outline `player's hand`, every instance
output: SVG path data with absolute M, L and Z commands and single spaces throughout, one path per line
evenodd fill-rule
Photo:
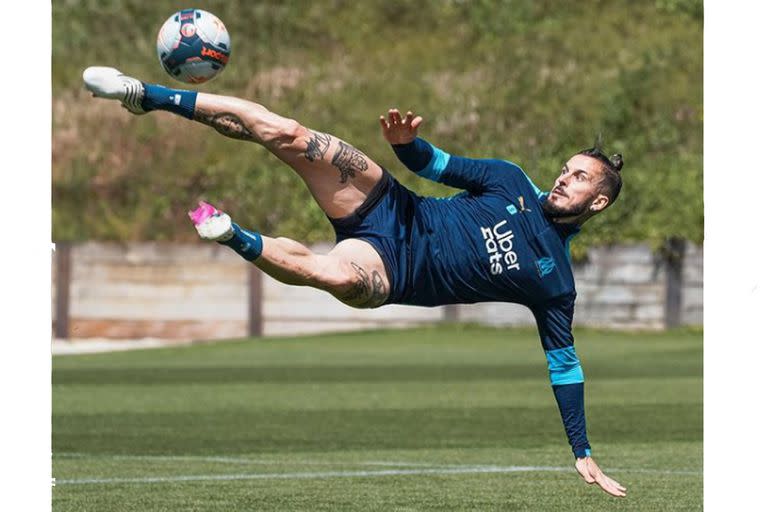
M 424 119 L 420 116 L 416 116 L 409 110 L 403 119 L 398 109 L 389 109 L 387 116 L 380 116 L 380 122 L 384 138 L 391 144 L 407 144 L 413 141 L 417 136 L 418 127 Z
M 617 497 L 626 497 L 626 489 L 618 483 L 604 474 L 594 460 L 590 457 L 583 458 L 578 458 L 575 465 L 576 469 L 584 480 L 589 484 L 597 484 L 602 490 L 611 495 Z

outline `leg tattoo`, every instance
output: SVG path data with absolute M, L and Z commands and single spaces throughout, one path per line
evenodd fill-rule
M 357 275 L 357 280 L 350 291 L 345 295 L 341 297 L 342 300 L 347 301 L 355 301 L 366 298 L 371 294 L 371 281 L 366 271 L 361 267 L 352 261 L 351 264 Z
M 362 172 L 367 170 L 368 166 L 362 153 L 358 150 L 340 140 L 338 148 L 332 160 L 332 164 L 339 169 L 341 179 L 340 183 L 346 183 L 349 177 L 354 178 L 356 171 Z
M 312 162 L 323 159 L 330 145 L 331 140 L 331 136 L 327 134 L 311 131 L 312 135 L 308 143 L 305 155 L 306 159 Z
M 240 140 L 254 140 L 253 135 L 240 118 L 235 114 L 227 112 L 214 113 L 198 108 L 193 115 L 195 120 L 212 127 L 222 134 L 228 137 Z
M 366 271 L 356 263 L 350 262 L 357 275 L 357 279 L 352 288 L 348 293 L 340 297 L 341 301 L 354 303 L 358 307 L 363 306 L 372 308 L 381 305 L 387 298 L 384 282 L 382 277 L 377 270 L 373 270 L 371 278 Z
M 370 304 L 372 308 L 380 305 L 387 299 L 387 295 L 385 292 L 385 287 L 383 279 L 381 275 L 376 270 L 372 270 L 372 283 L 373 287 Z

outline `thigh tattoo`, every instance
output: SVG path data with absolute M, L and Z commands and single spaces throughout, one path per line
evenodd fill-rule
M 351 290 L 347 293 L 340 297 L 342 301 L 356 303 L 355 305 L 370 307 L 372 308 L 381 305 L 387 298 L 384 281 L 380 273 L 374 269 L 371 273 L 371 277 L 361 266 L 353 262 L 350 262 L 356 274 L 356 280 Z
M 370 295 L 371 289 L 371 282 L 370 278 L 365 270 L 354 262 L 350 262 L 357 275 L 353 288 L 348 293 L 341 297 L 343 301 L 355 301 L 366 298 Z
M 388 295 L 385 290 L 385 286 L 384 281 L 382 277 L 377 270 L 372 270 L 372 287 L 373 287 L 370 304 L 371 307 L 375 307 L 380 305 L 386 301 Z

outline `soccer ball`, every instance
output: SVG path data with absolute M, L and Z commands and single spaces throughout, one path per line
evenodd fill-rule
M 159 30 L 157 41 L 157 54 L 164 69 L 174 79 L 187 83 L 203 83 L 215 77 L 227 64 L 231 50 L 229 34 L 221 20 L 209 12 L 199 9 L 185 9 L 175 13 L 168 18 Z

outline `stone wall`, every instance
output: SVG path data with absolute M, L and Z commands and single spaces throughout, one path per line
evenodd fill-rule
M 703 280 L 703 270 L 704 260 L 703 247 L 691 244 L 686 246 L 685 263 L 683 269 L 683 323 L 687 325 L 703 325 L 704 318 L 703 313 L 704 300 L 703 289 L 704 285 Z
M 618 247 L 604 247 L 590 250 L 584 262 L 574 263 L 573 270 L 577 285 L 577 303 L 574 315 L 574 325 L 619 328 L 643 328 L 660 329 L 664 326 L 665 274 L 663 262 L 658 259 L 646 245 L 627 245 Z M 533 317 L 527 308 L 512 304 L 488 303 L 461 306 L 459 319 L 499 325 L 535 325 Z
M 214 244 L 180 244 L 146 243 L 127 244 L 86 243 L 71 246 L 69 310 L 69 337 L 74 338 L 120 338 L 215 339 L 243 337 L 249 333 L 249 275 L 252 267 L 228 249 Z M 501 303 L 462 305 L 453 310 L 390 305 L 374 310 L 358 310 L 345 306 L 326 293 L 311 288 L 286 286 L 261 273 L 261 325 L 263 335 L 283 335 L 415 325 L 440 321 L 446 318 L 495 325 L 535 325 L 532 314 L 523 306 Z M 574 324 L 618 328 L 663 328 L 665 316 L 666 263 L 643 244 L 591 249 L 586 261 L 574 265 L 578 295 Z M 688 245 L 683 270 L 683 324 L 701 325 L 703 319 L 703 255 L 701 246 Z M 56 268 L 54 264 L 52 291 L 52 308 L 55 314 Z M 316 247 L 321 253 L 329 247 Z
M 192 339 L 211 339 L 243 336 L 246 331 L 247 309 L 247 267 L 243 261 L 233 258 L 230 249 L 213 244 L 164 244 L 147 243 L 123 245 L 119 244 L 85 243 L 71 248 L 70 335 L 77 338 L 101 337 L 114 338 L 137 338 L 146 337 Z
M 281 335 L 354 330 L 414 325 L 421 323 L 433 323 L 443 320 L 443 308 L 425 308 L 391 305 L 371 310 L 355 309 L 342 304 L 328 293 L 307 287 L 288 286 L 262 273 L 263 299 L 262 313 L 264 335 Z M 326 253 L 333 247 L 329 245 L 316 245 L 311 248 L 318 253 Z

